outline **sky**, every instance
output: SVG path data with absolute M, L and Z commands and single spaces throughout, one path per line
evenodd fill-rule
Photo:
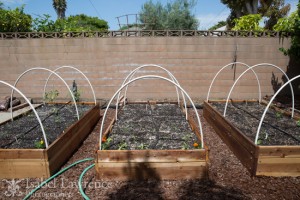
M 98 17 L 107 21 L 111 30 L 118 30 L 119 28 L 117 17 L 129 14 L 135 14 L 139 13 L 143 4 L 149 0 L 67 0 L 67 7 L 66 16 L 80 14 L 85 14 L 89 16 L 94 16 Z M 197 4 L 192 11 L 200 23 L 199 30 L 206 30 L 218 22 L 226 19 L 230 12 L 228 8 L 218 0 L 197 0 Z M 40 15 L 47 14 L 51 15 L 53 20 L 56 20 L 56 14 L 53 8 L 52 4 L 52 0 L 0 0 L 3 2 L 5 7 L 14 9 L 14 8 L 25 4 L 25 13 L 32 15 L 34 18 Z M 286 3 L 290 3 L 292 7 L 291 12 L 296 10 L 296 6 L 299 0 L 285 0 Z M 135 16 L 128 17 L 129 23 L 135 23 Z M 120 17 L 120 23 L 126 23 L 126 17 Z M 163 5 L 172 0 L 160 0 Z M 153 0 L 153 2 L 160 1 L 158 0 Z

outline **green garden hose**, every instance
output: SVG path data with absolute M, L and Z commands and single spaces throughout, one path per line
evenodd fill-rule
M 86 172 L 90 169 L 95 166 L 95 163 L 91 165 L 84 169 L 84 170 L 81 174 L 78 181 L 79 190 L 82 196 L 85 200 L 90 200 L 90 199 L 85 193 L 83 190 L 81 183 L 82 183 L 82 179 Z
M 29 193 L 22 199 L 25 200 L 26 200 L 30 198 L 31 196 L 32 195 L 42 187 L 46 184 L 52 180 L 56 177 L 63 173 L 74 166 L 78 164 L 83 162 L 90 161 L 94 160 L 94 158 L 88 158 L 81 160 L 77 161 L 63 169 L 58 172 L 46 180 L 44 181 Z

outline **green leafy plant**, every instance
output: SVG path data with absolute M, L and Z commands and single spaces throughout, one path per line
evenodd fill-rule
M 186 150 L 189 149 L 189 145 L 185 142 L 183 142 L 182 149 L 182 150 Z
M 56 99 L 59 95 L 59 94 L 58 90 L 52 90 L 48 92 L 46 92 L 44 97 L 45 101 L 49 102 L 53 102 L 55 99 L 56 101 Z
M 43 140 L 41 139 L 40 141 L 36 141 L 35 144 L 35 148 L 40 149 L 44 149 L 45 148 L 45 144 Z
M 275 114 L 277 119 L 278 119 L 282 118 L 283 114 L 282 112 L 278 111 L 279 112 L 275 112 L 277 113 Z
M 138 149 L 145 150 L 143 149 L 148 149 L 148 145 L 147 145 L 143 143 L 141 143 L 138 147 Z
M 195 150 L 196 149 L 201 149 L 202 147 L 201 143 L 199 144 L 198 142 L 194 142 L 193 146 Z
M 126 142 L 124 141 L 118 145 L 118 150 L 123 150 L 127 149 L 128 146 Z
M 297 126 L 300 127 L 300 118 L 296 123 Z
M 32 19 L 30 15 L 24 13 L 24 6 L 23 6 L 19 8 L 16 8 L 13 10 L 0 9 L 0 32 L 27 32 L 31 31 L 31 29 Z
M 257 145 L 261 145 L 262 144 L 262 140 L 260 139 L 257 140 Z
M 263 28 L 259 26 L 259 23 L 262 18 L 263 17 L 259 14 L 249 14 L 233 20 L 233 21 L 235 24 L 235 25 L 232 29 L 232 30 L 241 31 L 263 31 Z
M 109 137 L 109 138 L 104 137 L 103 139 L 102 137 L 102 150 L 108 149 L 109 146 L 112 140 L 113 139 Z

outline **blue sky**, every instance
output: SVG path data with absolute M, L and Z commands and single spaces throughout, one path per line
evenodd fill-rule
M 141 7 L 148 0 L 67 0 L 68 6 L 66 16 L 80 14 L 84 13 L 90 16 L 96 16 L 107 21 L 111 30 L 119 30 L 118 22 L 116 17 L 121 16 L 127 14 L 136 14 L 140 11 Z M 207 29 L 217 23 L 218 21 L 225 20 L 229 14 L 229 9 L 218 0 L 198 0 L 193 12 L 200 22 L 200 26 L 199 29 Z M 0 0 L 4 3 L 5 7 L 14 8 L 23 4 L 25 4 L 25 12 L 32 15 L 34 17 L 38 15 L 46 14 L 50 14 L 53 20 L 57 19 L 56 18 L 56 14 L 52 6 L 52 0 Z M 296 7 L 298 0 L 287 0 L 284 2 L 292 4 L 292 11 L 296 10 Z M 125 18 L 120 18 L 121 23 L 126 23 Z M 163 4 L 172 0 L 160 0 Z M 129 18 L 129 22 L 135 22 L 135 18 Z M 156 0 L 152 1 L 156 3 Z

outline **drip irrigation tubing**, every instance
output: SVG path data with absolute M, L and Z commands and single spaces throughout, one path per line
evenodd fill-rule
M 39 124 L 37 124 L 31 128 L 27 131 L 18 135 L 19 136 L 14 137 L 14 139 L 13 139 L 9 142 L 5 144 L 0 146 L 0 148 L 4 148 L 9 146 L 16 142 L 19 139 L 23 136 L 27 134 L 39 126 Z M 52 112 L 42 120 L 40 121 L 43 122 L 51 116 L 56 113 L 70 103 L 72 101 L 70 101 L 68 102 L 59 108 L 54 112 Z
M 78 183 L 80 193 L 85 200 L 90 200 L 90 199 L 85 193 L 82 187 L 82 183 L 81 185 L 83 177 L 88 170 L 95 166 L 95 163 L 91 165 L 84 169 L 79 178 Z
M 46 180 L 44 181 L 34 189 L 27 194 L 23 199 L 24 200 L 25 200 L 29 199 L 32 195 L 46 184 L 58 176 L 71 168 L 80 163 L 94 160 L 94 158 L 88 158 L 84 159 L 77 161 L 63 169 L 58 172 Z
M 266 125 L 268 125 L 273 128 L 281 132 L 299 142 L 300 142 L 300 140 L 298 138 L 283 130 L 278 127 L 266 122 L 262 122 Z M 238 106 L 234 103 L 232 102 L 234 101 L 231 101 L 232 105 L 236 108 L 241 110 L 245 112 L 252 117 L 259 121 L 261 120 L 261 119 L 257 117 L 248 111 Z

